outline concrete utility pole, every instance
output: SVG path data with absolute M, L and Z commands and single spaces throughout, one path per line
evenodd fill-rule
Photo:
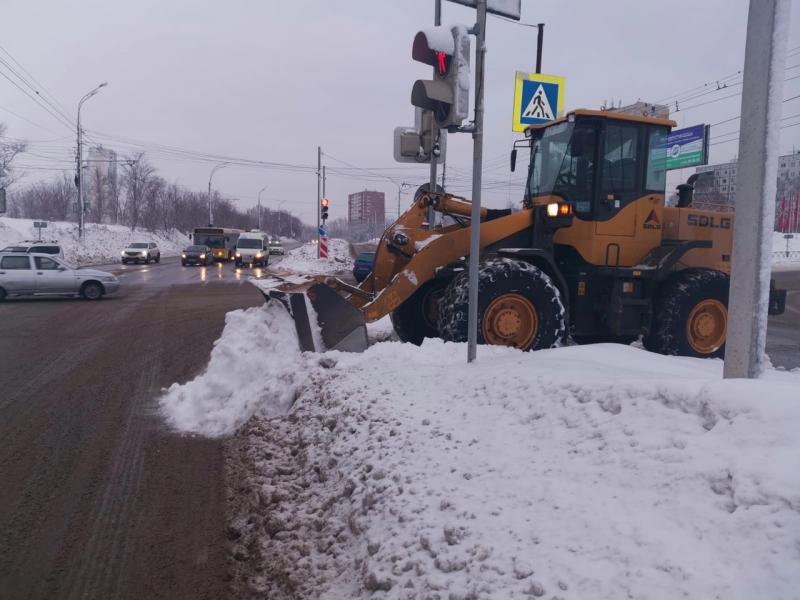
M 79 238 L 82 239 L 84 235 L 85 223 L 85 207 L 83 177 L 83 165 L 82 152 L 83 148 L 82 137 L 83 133 L 81 123 L 81 110 L 83 103 L 96 94 L 102 88 L 108 85 L 108 82 L 103 82 L 82 97 L 78 103 L 77 116 L 77 171 L 78 203 L 79 217 L 78 221 L 79 229 Z
M 208 188 L 208 226 L 211 227 L 213 226 L 212 199 L 212 182 L 213 176 L 217 170 L 224 168 L 228 163 L 220 163 L 213 168 L 211 172 L 209 177 Z
M 477 321 L 478 299 L 478 269 L 480 249 L 480 226 L 483 140 L 484 92 L 485 34 L 486 25 L 487 5 L 486 0 L 477 0 L 477 37 L 476 60 L 475 95 L 475 115 L 474 130 L 472 134 L 474 144 L 470 244 L 469 266 L 468 319 L 468 362 L 472 362 L 476 359 L 477 341 Z
M 320 228 L 320 222 L 321 180 L 321 147 L 318 146 L 318 151 L 317 186 L 316 212 L 317 216 L 317 258 L 320 258 L 319 242 L 321 237 L 319 232 Z
M 262 192 L 268 188 L 268 185 L 265 185 L 258 193 L 258 198 L 257 209 L 258 213 L 257 218 L 257 227 L 259 231 L 261 231 L 262 225 L 262 217 L 261 200 L 261 196 Z
M 790 0 L 750 0 L 746 42 L 735 207 L 735 223 L 724 373 L 724 378 L 757 378 L 763 373 L 768 310 L 769 287 L 771 275 L 771 257 L 777 182 L 777 157 L 785 62 L 790 12 Z

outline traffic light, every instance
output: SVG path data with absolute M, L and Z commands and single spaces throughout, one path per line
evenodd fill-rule
M 329 202 L 328 198 L 322 198 L 320 202 L 320 217 L 323 222 L 328 218 Z
M 412 59 L 430 65 L 434 68 L 433 80 L 417 80 L 413 86 L 411 96 L 412 105 L 433 112 L 436 125 L 441 129 L 458 128 L 469 113 L 470 61 L 470 37 L 463 25 L 451 28 L 437 27 L 417 32 L 412 47 Z

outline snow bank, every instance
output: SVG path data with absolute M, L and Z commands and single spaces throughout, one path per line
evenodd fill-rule
M 66 259 L 77 264 L 85 265 L 119 261 L 121 252 L 129 243 L 144 241 L 157 243 L 163 256 L 177 256 L 183 248 L 191 243 L 188 237 L 177 231 L 154 233 L 142 231 L 131 231 L 128 227 L 87 223 L 85 235 L 82 241 L 78 238 L 78 230 L 77 223 L 50 221 L 47 228 L 42 230 L 42 240 L 57 240 L 63 247 Z M 34 220 L 0 217 L 0 248 L 26 240 L 37 240 L 37 229 L 33 227 Z
M 227 314 L 222 336 L 215 342 L 207 369 L 199 376 L 184 384 L 174 383 L 159 400 L 161 411 L 169 425 L 180 431 L 189 431 L 213 436 L 232 433 L 254 414 L 267 415 L 285 414 L 304 383 L 305 376 L 292 318 L 279 302 L 271 303 L 249 309 L 232 311 Z
M 271 598 L 369 598 L 384 590 L 386 598 L 649 598 L 792 598 L 799 588 L 800 500 L 798 374 L 770 371 L 762 381 L 721 380 L 722 362 L 660 356 L 622 345 L 576 346 L 525 354 L 506 348 L 480 348 L 478 363 L 465 365 L 466 345 L 429 340 L 421 347 L 391 342 L 375 344 L 364 354 L 299 354 L 289 345 L 288 316 L 275 306 L 233 313 L 208 369 L 215 377 L 169 390 L 182 401 L 161 403 L 171 411 L 183 404 L 186 417 L 170 417 L 175 426 L 203 433 L 229 432 L 243 423 L 235 440 L 234 471 L 246 474 L 232 489 L 232 553 L 240 570 L 234 583 L 249 593 Z M 232 348 L 250 348 L 237 365 Z
M 335 238 L 329 240 L 329 256 L 327 260 L 317 258 L 317 244 L 307 243 L 291 251 L 271 270 L 278 271 L 284 271 L 302 274 L 314 275 L 325 274 L 337 274 L 352 271 L 354 264 L 349 252 L 349 244 L 346 240 Z

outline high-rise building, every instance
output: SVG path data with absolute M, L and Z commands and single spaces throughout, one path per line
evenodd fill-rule
M 363 190 L 365 191 L 348 194 L 348 223 L 353 224 L 378 225 L 382 227 L 385 221 L 385 192 Z

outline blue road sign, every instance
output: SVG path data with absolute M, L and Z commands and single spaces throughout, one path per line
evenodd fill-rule
M 517 71 L 515 76 L 514 117 L 512 123 L 512 131 L 522 132 L 531 125 L 540 125 L 556 119 L 563 111 L 565 82 L 564 77 L 534 73 L 528 73 Z
M 326 236 L 326 231 L 324 227 L 322 226 L 320 226 L 318 232 L 320 236 Z

